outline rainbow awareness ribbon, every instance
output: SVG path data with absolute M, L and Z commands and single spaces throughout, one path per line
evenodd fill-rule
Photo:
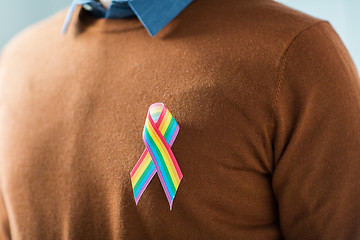
M 171 147 L 179 131 L 179 126 L 170 112 L 163 103 L 158 102 L 153 104 L 149 107 L 143 131 L 143 140 L 146 147 L 138 161 L 130 173 L 136 206 L 144 191 L 156 173 L 158 173 L 161 183 L 168 200 L 171 211 L 175 194 L 182 179 L 183 175 L 172 151 Z

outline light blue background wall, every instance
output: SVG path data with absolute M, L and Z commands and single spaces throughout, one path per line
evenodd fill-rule
M 349 51 L 354 61 L 357 66 L 358 71 L 360 72 L 360 0 L 277 0 L 286 5 L 297 9 L 307 13 L 313 16 L 328 20 L 339 34 L 345 45 Z
M 329 20 L 337 32 L 338 32 L 353 58 L 357 66 L 358 70 L 360 70 L 360 0 L 277 0 L 280 2 L 303 11 L 317 17 Z M 25 27 L 54 13 L 70 4 L 72 0 L 58 0 L 54 1 L 42 0 L 18 0 L 14 1 L 4 0 L 0 0 L 1 11 L 0 20 L 0 49 L 12 36 Z
M 29 25 L 46 17 L 65 7 L 71 3 L 71 0 L 0 0 L 0 7 L 1 11 L 0 18 L 0 49 L 11 37 L 22 29 Z

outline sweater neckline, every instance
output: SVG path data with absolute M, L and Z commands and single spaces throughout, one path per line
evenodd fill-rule
M 78 5 L 74 11 L 74 15 L 77 16 L 76 19 L 75 25 L 78 31 L 92 31 L 92 30 L 100 32 L 109 32 L 130 31 L 136 29 L 141 29 L 142 27 L 147 35 L 147 33 L 145 28 L 136 16 L 132 16 L 127 18 L 96 18 L 94 17 L 80 5 Z

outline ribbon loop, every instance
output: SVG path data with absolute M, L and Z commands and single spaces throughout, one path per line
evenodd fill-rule
M 140 158 L 134 167 L 130 174 L 136 204 L 137 204 L 141 196 L 155 174 L 157 173 L 160 179 L 163 188 L 168 200 L 171 211 L 175 194 L 182 179 L 183 175 L 172 151 L 171 147 L 179 131 L 179 126 L 169 111 L 163 103 L 154 103 L 149 108 L 143 131 L 143 139 L 146 147 Z

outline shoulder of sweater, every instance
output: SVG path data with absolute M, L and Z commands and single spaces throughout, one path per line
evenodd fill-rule
M 215 0 L 195 0 L 184 12 L 180 14 L 181 24 L 186 25 L 186 29 L 191 31 L 194 28 L 199 32 L 209 33 L 203 36 L 215 40 L 217 39 L 211 38 L 207 35 L 217 35 L 222 37 L 226 41 L 249 40 L 253 42 L 257 41 L 274 45 L 278 45 L 282 47 L 286 47 L 298 33 L 323 20 L 289 7 L 281 3 L 271 0 L 228 0 L 221 3 Z M 211 29 L 207 31 L 204 29 Z
M 1 50 L 1 58 L 4 59 L 11 56 L 15 54 L 24 54 L 32 52 L 47 43 L 47 40 L 56 39 L 61 40 L 61 33 L 60 35 L 61 28 L 68 10 L 68 6 L 54 13 L 48 17 L 41 20 L 32 24 L 20 31 L 16 34 L 5 44 Z

